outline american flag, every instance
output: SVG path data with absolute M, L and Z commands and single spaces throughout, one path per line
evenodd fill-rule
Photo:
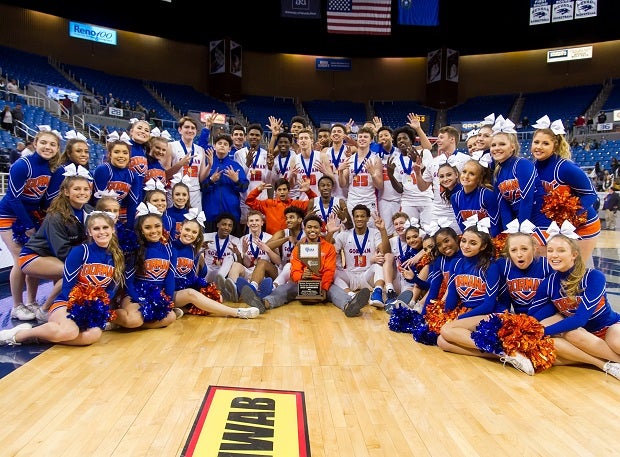
M 327 27 L 328 33 L 349 34 L 384 35 L 391 35 L 391 0 L 328 0 L 327 15 Z

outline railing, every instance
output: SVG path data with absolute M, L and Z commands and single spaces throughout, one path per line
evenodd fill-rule
M 2 172 L 4 173 L 0 173 L 0 195 L 5 196 L 8 185 L 9 179 L 9 173 L 7 172 Z

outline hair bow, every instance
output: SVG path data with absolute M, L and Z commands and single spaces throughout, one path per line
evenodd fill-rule
M 471 159 L 478 161 L 483 167 L 488 168 L 492 160 L 491 154 L 487 153 L 486 154 L 484 150 L 480 150 L 478 151 L 474 151 L 471 156 Z
M 75 139 L 81 140 L 83 141 L 87 141 L 87 138 L 81 133 L 74 130 L 70 130 L 65 133 L 64 138 L 68 140 Z
M 437 219 L 437 225 L 441 228 L 451 227 L 453 221 L 450 219 L 445 217 L 441 217 Z
M 405 221 L 404 226 L 406 229 L 410 227 L 413 227 L 420 228 L 419 219 L 414 217 L 411 217 L 411 218 Z
M 113 220 L 115 220 L 117 219 L 117 215 L 113 213 L 107 211 L 103 211 L 95 210 L 86 215 L 86 218 L 88 218 L 92 216 L 103 215 L 105 215 L 109 217 Z
M 73 162 L 65 167 L 65 172 L 64 170 L 63 176 L 67 177 L 80 176 L 89 180 L 92 180 L 92 176 L 90 174 L 89 170 L 80 165 L 76 166 Z
M 124 142 L 130 145 L 132 144 L 130 136 L 125 132 L 123 132 L 120 137 L 119 139 Z
M 137 118 L 130 118 L 129 121 L 130 125 L 132 125 L 139 121 L 139 119 Z
M 204 223 L 206 219 L 204 212 L 199 210 L 198 208 L 189 208 L 188 213 L 184 214 L 184 217 L 188 220 L 196 220 L 204 229 Z
M 431 237 L 435 235 L 436 233 L 440 228 L 438 224 L 434 221 L 429 224 L 423 226 L 423 230 Z
M 468 132 L 467 132 L 466 136 L 466 140 L 468 140 L 473 137 L 476 136 L 477 136 L 479 129 L 473 129 Z
M 489 234 L 491 224 L 489 216 L 479 220 L 477 213 L 467 218 L 463 223 L 466 228 L 475 227 L 479 231 Z
M 173 139 L 172 138 L 170 134 L 167 130 L 162 131 L 158 130 L 160 129 L 156 127 L 151 130 L 151 137 L 154 137 L 163 138 L 169 141 Z
M 107 137 L 107 142 L 119 141 L 120 137 L 117 131 L 114 131 L 110 133 L 109 134 Z
M 173 185 L 180 183 L 182 183 L 188 186 L 191 184 L 191 178 L 188 176 L 181 173 L 183 172 L 179 172 L 174 175 L 170 182 Z
M 559 135 L 563 135 L 566 133 L 562 121 L 559 119 L 551 122 L 549 116 L 545 115 L 538 120 L 531 126 L 537 129 L 550 129 L 554 134 Z
M 155 206 L 150 203 L 145 203 L 143 202 L 138 205 L 136 212 L 136 217 L 144 216 L 150 214 L 154 214 L 161 215 L 162 213 L 158 211 L 158 210 Z
M 159 180 L 156 180 L 152 178 L 145 183 L 144 189 L 145 191 L 160 190 L 165 192 L 165 187 L 163 183 Z
M 514 130 L 515 124 L 509 119 L 505 119 L 500 114 L 497 118 L 492 128 L 494 134 L 499 133 L 517 133 L 515 129 Z
M 121 195 L 119 194 L 113 190 L 103 189 L 105 190 L 98 191 L 94 193 L 94 197 L 98 199 L 100 199 L 106 197 L 111 197 L 117 199 Z
M 506 225 L 506 230 L 503 231 L 503 233 L 511 234 L 516 233 L 531 234 L 535 232 L 536 226 L 532 222 L 527 219 L 520 223 L 518 219 L 516 218 Z
M 496 121 L 495 115 L 496 114 L 492 113 L 488 115 L 487 115 L 482 122 L 482 126 L 489 125 L 494 125 Z
M 54 134 L 59 138 L 62 138 L 62 134 L 57 130 L 56 129 L 52 129 L 50 125 L 38 125 L 39 131 L 42 132 L 50 132 Z
M 579 235 L 575 234 L 575 226 L 566 219 L 559 228 L 558 224 L 553 220 L 546 231 L 548 235 L 547 240 L 556 235 L 561 234 L 571 239 L 580 239 Z

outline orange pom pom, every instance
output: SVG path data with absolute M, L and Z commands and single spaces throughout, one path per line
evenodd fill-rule
M 533 317 L 523 314 L 513 314 L 505 312 L 500 315 L 503 324 L 498 332 L 498 336 L 503 344 L 504 351 L 509 355 L 513 355 L 518 351 L 530 359 L 537 373 L 545 370 L 552 366 L 556 359 L 556 355 L 552 337 L 544 336 L 544 326 Z
M 550 219 L 560 225 L 567 219 L 573 226 L 578 227 L 584 224 L 587 220 L 587 215 L 584 210 L 578 197 L 572 195 L 569 186 L 559 186 L 549 192 L 543 199 L 542 213 Z
M 200 288 L 200 293 L 209 298 L 220 303 L 222 303 L 223 300 L 220 292 L 217 288 L 217 286 L 213 283 L 207 283 L 209 284 L 205 287 Z
M 495 248 L 495 254 L 496 258 L 500 258 L 502 254 L 507 241 L 508 235 L 509 234 L 503 233 L 499 233 L 499 234 L 495 236 L 492 240 L 492 242 Z
M 438 300 L 431 300 L 426 308 L 426 312 L 424 317 L 430 331 L 439 334 L 442 327 L 447 322 L 457 319 L 462 314 L 469 309 L 459 305 L 454 310 L 448 311 L 445 310 L 445 302 Z

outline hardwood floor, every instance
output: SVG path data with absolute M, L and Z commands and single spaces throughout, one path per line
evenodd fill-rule
M 100 342 L 85 348 L 54 346 L 0 379 L 0 403 L 3 411 L 0 438 L 2 456 L 180 456 L 209 385 L 304 391 L 311 455 L 315 457 L 502 456 L 597 456 L 617 454 L 618 414 L 620 410 L 620 380 L 589 367 L 556 367 L 531 377 L 497 361 L 445 353 L 437 347 L 416 343 L 409 334 L 390 331 L 386 312 L 366 306 L 361 317 L 348 318 L 332 304 L 305 306 L 295 302 L 250 320 L 185 315 L 166 329 L 105 332 Z M 619 237 L 615 233 L 602 236 L 600 250 L 617 251 Z M 618 261 L 617 255 L 606 260 Z

